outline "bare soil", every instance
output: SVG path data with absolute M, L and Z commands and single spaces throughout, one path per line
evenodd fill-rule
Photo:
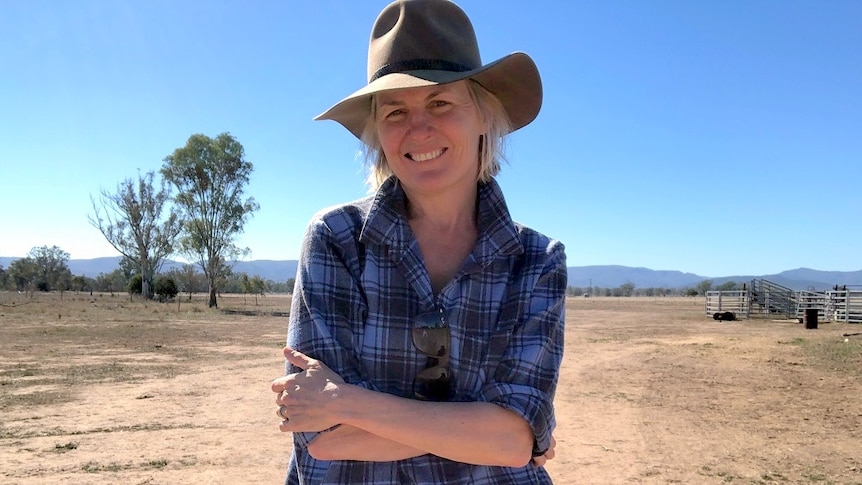
M 269 382 L 283 372 L 282 348 L 290 297 L 222 297 L 219 306 L 232 312 L 206 309 L 203 296 L 165 304 L 129 300 L 128 295 L 38 294 L 32 296 L 0 292 L 0 484 L 193 484 L 282 483 L 288 455 L 288 436 L 278 432 Z M 579 298 L 568 301 L 566 354 L 557 399 L 557 457 L 546 465 L 557 484 L 721 484 L 862 484 L 862 338 L 860 325 L 822 323 L 810 331 L 794 321 L 756 320 L 719 323 L 706 316 L 701 298 Z

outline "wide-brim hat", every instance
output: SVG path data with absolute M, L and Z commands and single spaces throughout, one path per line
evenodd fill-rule
M 315 120 L 331 119 L 338 122 L 360 139 L 371 111 L 372 95 L 384 91 L 443 84 L 466 79 L 474 80 L 499 99 L 509 117 L 512 132 L 536 119 L 542 103 L 542 83 L 535 62 L 524 52 L 515 52 L 488 64 L 482 64 L 475 32 L 469 18 L 458 6 L 447 0 L 397 0 L 384 8 L 375 21 L 371 34 L 368 53 L 368 84 L 342 100 L 320 115 Z

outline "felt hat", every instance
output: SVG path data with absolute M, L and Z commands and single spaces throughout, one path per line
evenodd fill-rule
M 368 83 L 314 119 L 319 120 L 327 119 L 339 122 L 359 139 L 371 112 L 371 99 L 374 94 L 384 91 L 448 83 L 466 79 L 473 79 L 499 99 L 508 115 L 513 131 L 530 123 L 538 114 L 542 101 L 542 87 L 540 75 L 534 61 L 524 52 L 515 52 L 487 64 L 482 64 L 476 37 L 471 21 L 457 5 L 447 0 L 398 0 L 386 6 L 376 19 L 371 33 L 368 54 Z

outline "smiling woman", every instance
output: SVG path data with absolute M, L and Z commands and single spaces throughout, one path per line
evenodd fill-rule
M 465 80 L 449 84 L 385 92 L 377 96 L 375 100 L 378 106 L 376 128 L 387 165 L 401 183 L 410 200 L 418 204 L 418 194 L 441 194 L 448 190 L 464 193 L 474 199 L 477 176 L 479 169 L 478 158 L 480 139 L 486 130 L 477 107 L 471 98 Z
M 564 300 L 567 277 L 563 244 L 513 221 L 495 176 L 499 173 L 503 137 L 534 120 L 541 104 L 541 81 L 531 57 L 519 52 L 483 66 L 471 23 L 460 8 L 444 0 L 398 0 L 382 10 L 372 30 L 367 84 L 317 118 L 336 120 L 365 143 L 372 196 L 317 213 L 307 229 L 297 273 L 286 346 L 287 375 L 272 382 L 281 431 L 293 433 L 287 484 L 351 483 L 396 484 L 404 483 L 551 484 L 543 465 L 554 456 L 554 398 L 563 350 Z
M 484 132 L 480 137 L 479 150 L 479 180 L 486 183 L 500 172 L 500 161 L 505 160 L 503 138 L 512 131 L 507 112 L 497 97 L 490 93 L 475 81 L 468 80 L 464 82 L 455 82 L 449 89 L 457 89 L 458 85 L 465 83 L 470 96 L 470 101 L 476 108 L 483 124 Z M 378 132 L 378 124 L 382 121 L 378 106 L 382 103 L 378 98 L 385 97 L 387 92 L 372 98 L 371 109 L 362 137 L 366 150 L 366 158 L 369 166 L 368 186 L 375 191 L 387 178 L 393 174 L 383 150 Z M 444 107 L 439 105 L 434 111 L 440 112 Z M 440 104 L 447 104 L 446 100 L 440 100 Z M 439 89 L 448 87 L 442 84 Z

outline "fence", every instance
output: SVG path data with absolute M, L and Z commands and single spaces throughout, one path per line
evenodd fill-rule
M 775 316 L 780 315 L 787 319 L 795 317 L 797 313 L 798 299 L 795 291 L 791 289 L 763 279 L 751 281 L 753 306 L 761 313 L 770 316 Z
M 750 294 L 748 290 L 735 290 L 733 291 L 708 291 L 706 294 L 706 315 L 712 317 L 716 313 L 731 311 L 739 318 L 744 317 L 749 319 L 750 313 Z
M 828 292 L 804 291 L 799 291 L 797 299 L 797 309 L 796 314 L 797 318 L 801 320 L 804 316 L 807 309 L 818 309 L 818 321 L 827 321 L 831 319 L 826 316 L 831 313 L 828 307 L 829 300 Z
M 862 290 L 835 290 L 826 292 L 827 298 L 827 302 L 824 306 L 824 310 L 826 314 L 826 318 L 836 321 L 851 323 L 862 323 Z
M 705 314 L 711 318 L 715 313 L 731 311 L 739 318 L 751 318 L 755 316 L 781 316 L 786 319 L 797 318 L 801 320 L 807 309 L 818 309 L 818 320 L 852 323 L 862 323 L 862 289 L 844 289 L 821 292 L 813 291 L 795 291 L 769 281 L 761 279 L 752 281 L 750 286 L 744 286 L 744 290 L 720 291 L 707 291 L 706 296 Z

